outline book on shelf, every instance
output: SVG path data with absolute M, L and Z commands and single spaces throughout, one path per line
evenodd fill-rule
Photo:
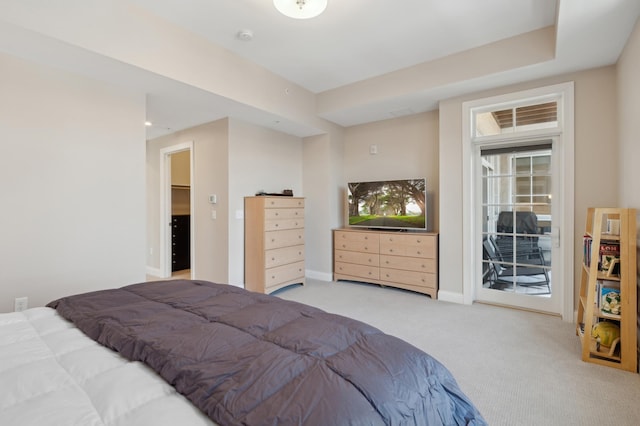
M 620 245 L 616 243 L 601 243 L 599 249 L 599 269 L 605 272 L 611 273 L 614 272 L 612 268 L 615 268 L 615 264 L 614 260 L 620 258 Z
M 592 241 L 592 237 L 587 234 L 585 234 L 583 238 L 583 257 L 585 266 L 589 267 L 591 264 L 591 255 Z
M 621 303 L 620 286 L 618 282 L 614 281 L 599 281 L 597 292 L 597 305 L 601 312 L 606 314 L 619 315 L 621 314 Z

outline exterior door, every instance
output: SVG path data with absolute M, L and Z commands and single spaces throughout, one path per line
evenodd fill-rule
M 476 211 L 482 211 L 480 231 L 476 238 L 483 248 L 477 252 L 482 254 L 482 279 L 477 281 L 477 300 L 508 305 L 554 313 L 558 312 L 561 293 L 553 279 L 554 251 L 557 247 L 554 243 L 554 161 L 552 140 L 542 140 L 510 145 L 502 143 L 497 147 L 491 145 L 481 146 L 478 153 L 481 175 L 477 177 L 481 193 Z

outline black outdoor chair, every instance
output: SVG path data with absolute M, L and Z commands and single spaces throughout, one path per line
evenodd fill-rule
M 551 293 L 549 274 L 545 264 L 544 257 L 540 249 L 537 244 L 521 245 L 521 252 L 515 253 L 516 264 L 513 263 L 514 256 L 513 252 L 505 254 L 503 254 L 493 237 L 489 236 L 483 240 L 483 257 L 488 262 L 484 262 L 483 278 L 483 282 L 488 283 L 489 288 L 493 288 L 497 285 L 502 285 L 513 286 L 514 282 L 517 286 L 529 287 L 538 286 L 546 287 L 546 293 Z

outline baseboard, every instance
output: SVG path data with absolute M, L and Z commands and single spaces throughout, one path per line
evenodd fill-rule
M 309 278 L 321 281 L 330 282 L 333 278 L 332 273 L 320 272 L 318 271 L 308 270 L 308 268 L 305 272 L 305 276 Z
M 155 277 L 160 277 L 162 276 L 161 269 L 148 266 L 146 268 L 146 274 Z
M 442 290 L 438 290 L 438 300 L 448 302 L 460 304 L 464 304 L 464 295 L 461 293 L 456 293 Z

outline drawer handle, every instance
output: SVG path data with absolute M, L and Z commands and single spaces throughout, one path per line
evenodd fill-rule
M 273 258 L 270 260 L 275 261 L 275 257 L 271 257 Z
M 346 245 L 344 244 L 341 246 L 344 248 L 346 248 Z
M 280 214 L 277 212 L 275 212 L 275 216 L 278 216 Z
M 276 229 L 278 226 L 279 228 L 279 224 L 275 224 Z
M 393 249 L 389 249 L 389 252 L 393 252 Z
M 418 238 L 417 243 L 421 243 L 421 240 L 419 239 Z
M 271 242 L 275 242 L 275 238 L 273 238 L 272 237 Z
M 300 250 L 298 254 L 301 255 L 302 255 L 302 252 Z
M 421 251 L 417 251 L 417 254 L 420 255 L 421 253 Z
M 300 239 L 303 237 L 300 235 L 297 237 Z
M 365 240 L 368 240 L 368 236 L 365 236 Z

